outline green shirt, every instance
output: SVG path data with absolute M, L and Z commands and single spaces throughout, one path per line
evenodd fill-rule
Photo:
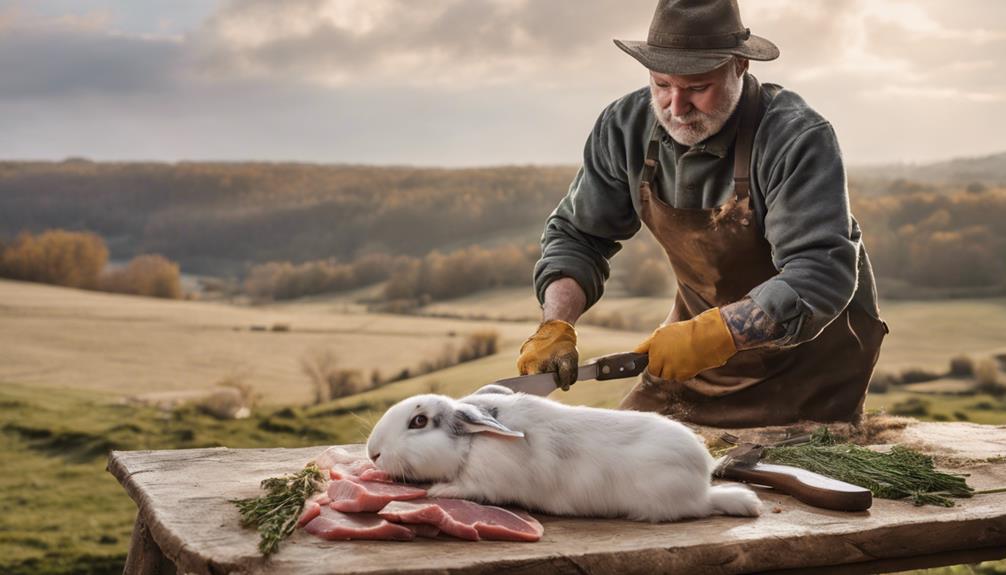
M 845 172 L 839 147 L 832 126 L 795 93 L 773 85 L 762 86 L 765 113 L 755 138 L 752 161 L 751 196 L 757 223 L 771 247 L 772 262 L 780 273 L 752 289 L 748 295 L 787 332 L 778 345 L 795 345 L 814 338 L 853 301 L 875 317 L 879 316 L 872 269 L 861 239 L 861 230 L 850 212 Z M 608 261 L 640 228 L 639 180 L 653 117 L 648 86 L 620 98 L 603 110 L 586 142 L 583 163 L 563 200 L 548 218 L 541 240 L 542 256 L 534 270 L 534 284 L 539 302 L 543 302 L 546 286 L 559 277 L 573 277 L 586 293 L 588 309 L 600 298 L 610 271 Z M 660 156 L 662 174 L 655 191 L 663 201 L 677 208 L 712 208 L 726 203 L 733 195 L 733 152 L 737 118 L 735 113 L 718 133 L 690 148 L 680 145 L 663 132 Z

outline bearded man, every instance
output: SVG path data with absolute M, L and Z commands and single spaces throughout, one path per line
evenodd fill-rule
M 698 424 L 725 427 L 780 425 L 800 420 L 855 421 L 861 414 L 866 391 L 887 327 L 880 319 L 871 265 L 862 244 L 860 227 L 850 213 L 843 161 L 833 128 L 798 95 L 775 84 L 761 84 L 748 71 L 750 60 L 770 61 L 779 56 L 777 47 L 743 27 L 736 0 L 660 0 L 646 41 L 615 41 L 616 45 L 649 69 L 649 86 L 617 99 L 601 113 L 585 146 L 584 161 L 567 194 L 547 220 L 534 279 L 544 321 L 522 347 L 517 367 L 521 374 L 555 371 L 558 385 L 566 389 L 575 381 L 578 362 L 574 321 L 602 296 L 609 260 L 644 223 L 665 250 L 678 281 L 674 305 L 667 319 L 635 351 L 649 354 L 648 368 L 620 407 L 658 412 Z

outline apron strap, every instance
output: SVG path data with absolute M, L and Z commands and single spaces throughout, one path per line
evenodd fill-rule
M 738 130 L 735 142 L 734 171 L 734 180 L 735 194 L 738 200 L 745 200 L 749 197 L 750 187 L 751 162 L 754 138 L 764 112 L 762 101 L 760 84 L 754 76 L 749 74 L 745 83 L 744 92 L 742 96 Z
M 652 186 L 654 175 L 658 165 L 658 161 L 660 141 L 660 127 L 659 122 L 655 119 L 651 128 L 648 143 L 646 155 L 644 161 L 644 166 L 641 174 L 640 185 Z

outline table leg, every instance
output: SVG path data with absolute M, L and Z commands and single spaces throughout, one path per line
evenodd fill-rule
M 161 550 L 153 538 L 146 524 L 138 512 L 132 534 L 128 553 L 124 569 L 124 575 L 176 575 L 176 570 L 174 564 L 164 556 Z

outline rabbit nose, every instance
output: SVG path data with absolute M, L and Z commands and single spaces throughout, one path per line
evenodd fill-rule
M 371 460 L 376 463 L 376 462 L 380 456 L 380 455 L 379 451 L 378 453 L 374 454 L 370 457 Z

